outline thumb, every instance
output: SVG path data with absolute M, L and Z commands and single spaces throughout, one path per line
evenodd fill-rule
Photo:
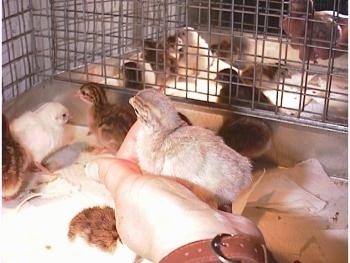
M 120 159 L 113 157 L 105 157 L 96 159 L 88 163 L 85 168 L 85 173 L 87 177 L 99 181 L 104 184 L 109 191 L 113 194 L 116 190 L 123 187 L 126 183 L 131 182 L 141 175 L 141 171 L 137 164 L 128 160 Z

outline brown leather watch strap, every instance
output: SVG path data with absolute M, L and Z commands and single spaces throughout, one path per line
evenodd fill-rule
M 255 237 L 241 234 L 234 235 L 228 234 L 219 234 L 213 239 L 209 239 L 192 242 L 175 250 L 162 259 L 159 263 L 216 263 L 220 262 L 249 263 L 268 263 L 267 252 L 265 245 L 260 243 Z

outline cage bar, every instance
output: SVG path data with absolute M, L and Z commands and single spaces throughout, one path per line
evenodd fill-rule
M 134 86 L 157 86 L 162 75 L 173 80 L 164 84 L 167 94 L 180 101 L 222 109 L 246 115 L 343 132 L 347 132 L 348 74 L 347 45 L 338 46 L 339 30 L 348 26 L 344 17 L 347 13 L 347 1 L 314 1 L 315 9 L 311 15 L 311 5 L 306 6 L 305 12 L 297 16 L 293 13 L 291 1 L 261 0 L 257 1 L 243 0 L 232 1 L 220 0 L 211 1 L 197 0 L 190 1 L 166 0 L 161 1 L 67 0 L 27 0 L 15 1 L 3 1 L 3 102 L 11 101 L 25 91 L 47 79 L 58 79 L 74 83 L 95 82 L 103 83 L 114 89 L 131 89 L 125 86 L 125 76 L 131 71 L 138 71 Z M 203 38 L 208 47 L 195 50 L 184 43 L 176 43 L 176 60 L 182 55 L 186 57 L 186 62 L 173 71 L 160 60 L 166 58 L 167 37 L 176 35 L 184 26 L 198 33 L 197 43 Z M 143 58 L 151 40 L 158 44 L 155 48 L 157 69 Z M 285 31 L 292 30 L 293 22 L 303 24 L 304 35 L 292 37 Z M 241 78 L 235 82 L 233 74 L 241 74 L 249 65 L 252 75 L 244 77 L 247 83 L 242 83 Z M 223 62 L 238 70 L 222 76 L 218 74 Z M 201 56 L 211 68 L 198 69 Z M 220 93 L 225 85 L 230 87 L 224 101 Z M 273 78 L 266 78 L 265 68 L 277 73 Z M 329 35 L 319 37 L 321 28 L 329 28 Z M 328 9 L 328 18 L 322 20 L 319 11 Z M 250 88 L 252 95 L 244 98 L 238 95 Z M 194 57 L 198 58 L 192 69 L 189 64 Z M 317 51 L 325 57 L 309 54 Z M 190 70 L 198 72 L 191 76 Z M 268 102 L 264 101 L 263 97 L 268 97 Z M 291 77 L 285 76 L 286 71 Z M 136 64 L 136 68 L 129 67 Z

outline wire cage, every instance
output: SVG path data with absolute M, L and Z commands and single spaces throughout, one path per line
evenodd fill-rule
M 231 111 L 246 115 L 339 131 L 347 133 L 348 71 L 347 52 L 347 1 L 303 1 L 283 1 L 263 0 L 257 1 L 244 0 L 234 1 L 205 1 L 201 0 L 187 1 L 166 0 L 156 1 L 41 0 L 3 1 L 3 102 L 11 101 L 26 90 L 47 79 L 57 79 L 75 83 L 94 82 L 103 83 L 114 89 L 131 91 L 148 86 L 157 86 L 165 89 L 166 94 L 183 101 Z
M 73 116 L 67 128 L 73 132 L 73 140 L 68 144 L 73 154 L 58 150 L 57 165 L 61 165 L 61 152 L 65 157 L 64 167 L 44 181 L 31 171 L 20 197 L 10 201 L 3 201 L 3 226 L 5 245 L 2 262 L 53 262 L 86 262 L 92 259 L 105 262 L 141 262 L 140 257 L 118 241 L 115 253 L 103 252 L 80 239 L 73 244 L 67 234 L 72 219 L 86 207 L 115 206 L 106 187 L 86 174 L 87 163 L 96 159 L 96 154 L 89 149 L 100 145 L 98 137 L 89 131 L 89 104 L 74 96 L 83 83 L 91 82 L 103 84 L 110 103 L 127 103 L 129 98 L 139 90 L 148 87 L 162 89 L 175 103 L 176 109 L 194 124 L 206 128 L 223 137 L 222 129 L 227 122 L 226 136 L 248 148 L 254 148 L 250 156 L 254 184 L 239 202 L 243 206 L 240 212 L 259 227 L 269 249 L 278 262 L 345 262 L 347 258 L 348 230 L 347 196 L 348 176 L 348 37 L 347 0 L 255 0 L 16 0 L 2 0 L 2 91 L 3 113 L 10 121 L 26 111 L 35 109 L 41 104 L 52 101 L 62 103 Z M 259 125 L 252 128 L 248 120 L 258 121 Z M 33 141 L 42 139 L 34 131 Z M 195 162 L 197 158 L 190 156 L 186 162 Z

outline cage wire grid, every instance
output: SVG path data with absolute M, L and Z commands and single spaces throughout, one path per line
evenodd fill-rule
M 306 13 L 294 18 L 291 14 L 291 1 L 251 1 L 247 0 L 231 1 L 206 1 L 202 0 L 186 1 L 171 0 L 165 1 L 52 0 L 48 1 L 40 0 L 3 1 L 3 28 L 2 40 L 3 73 L 2 88 L 3 102 L 14 100 L 17 96 L 34 86 L 48 79 L 56 79 L 79 83 L 90 81 L 102 83 L 119 90 L 130 88 L 125 86 L 125 63 L 131 61 L 137 64 L 136 72 L 140 71 L 141 77 L 136 80 L 143 86 L 158 84 L 153 78 L 148 78 L 149 73 L 171 75 L 174 80 L 171 85 L 166 82 L 166 92 L 181 101 L 237 112 L 242 114 L 343 132 L 347 132 L 347 46 L 343 48 L 336 47 L 337 30 L 342 16 L 348 1 L 314 1 L 314 6 L 306 5 Z M 168 73 L 167 65 L 158 61 L 166 56 L 167 36 L 174 36 L 183 27 L 191 27 L 198 33 L 197 44 L 202 37 L 208 45 L 203 53 L 199 47 L 194 52 L 184 43 L 176 44 L 175 49 L 186 53 L 181 53 L 186 59 L 185 66 L 178 66 L 176 71 Z M 227 73 L 226 79 L 218 84 L 218 69 L 223 61 L 241 72 L 247 65 L 251 67 L 252 71 L 248 85 L 232 78 L 234 73 L 232 69 Z M 284 19 L 295 21 L 305 21 L 305 34 L 293 40 L 282 26 Z M 188 73 L 191 68 L 188 63 L 193 56 L 205 58 L 211 66 L 216 64 L 215 69 L 198 69 L 190 83 Z M 306 14 L 313 8 L 324 8 L 320 3 L 328 2 L 331 18 L 325 22 Z M 157 54 L 155 60 L 156 68 L 147 66 L 144 57 L 148 39 L 160 44 L 152 48 Z M 305 53 L 317 49 L 329 52 L 326 59 L 316 59 L 306 56 L 300 57 L 300 52 Z M 312 28 L 323 27 L 330 26 L 330 34 L 326 38 L 316 39 Z M 227 100 L 220 100 L 220 90 L 225 85 L 236 86 L 228 90 Z M 277 78 L 264 79 L 265 67 L 276 71 Z M 248 86 L 252 91 L 251 97 L 239 97 L 240 89 L 246 90 Z M 261 89 L 272 100 L 267 104 L 261 100 Z M 285 102 L 289 98 L 297 100 L 292 106 Z M 293 75 L 288 79 L 283 75 L 286 70 Z M 343 54 L 335 57 L 336 52 Z M 226 40 L 227 47 L 222 46 Z

